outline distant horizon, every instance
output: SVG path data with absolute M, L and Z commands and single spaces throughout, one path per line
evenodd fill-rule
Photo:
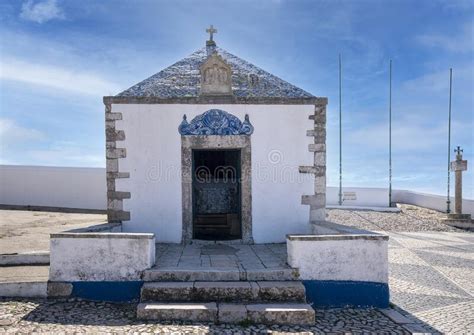
M 373 0 L 358 2 L 346 0 L 341 2 L 268 0 L 256 3 L 249 0 L 218 3 L 205 0 L 199 3 L 200 14 L 189 10 L 193 3 L 185 0 L 172 2 L 147 0 L 103 2 L 88 0 L 78 2 L 62 0 L 7 0 L 0 4 L 0 32 L 2 39 L 0 78 L 0 164 L 14 165 L 85 167 L 105 167 L 104 107 L 102 97 L 117 94 L 205 46 L 207 27 L 212 23 L 218 32 L 214 36 L 217 45 L 316 96 L 328 97 L 327 144 L 327 184 L 338 184 L 339 152 L 338 54 L 342 53 L 343 186 L 388 188 L 388 62 L 393 59 L 393 188 L 440 195 L 446 194 L 447 162 L 447 130 L 449 87 L 449 68 L 453 67 L 453 81 L 451 159 L 455 159 L 454 148 L 459 144 L 464 150 L 464 159 L 468 159 L 468 170 L 463 175 L 465 198 L 474 199 L 474 124 L 473 119 L 474 63 L 473 28 L 474 6 L 471 1 L 419 1 L 415 4 L 409 1 L 380 2 Z M 454 177 L 452 173 L 450 193 L 454 195 Z
M 69 166 L 47 165 L 30 165 L 8 164 L 0 164 L 0 168 L 2 166 L 9 167 L 7 166 L 18 167 L 23 167 L 27 168 L 29 167 L 33 168 L 37 167 L 42 168 L 61 168 L 82 169 L 103 169 L 105 173 L 105 166 L 98 166 L 94 167 L 86 166 Z M 393 190 L 411 191 L 412 192 L 446 197 L 446 191 L 444 194 L 440 193 L 434 193 L 429 191 L 421 190 L 412 190 L 409 188 L 400 188 L 394 187 Z M 363 186 L 343 185 L 341 189 L 356 188 L 363 188 L 384 189 L 388 189 L 388 184 L 386 187 L 380 186 L 379 187 L 375 186 Z M 327 189 L 329 187 L 338 189 L 340 185 L 326 185 Z M 463 192 L 463 200 L 474 200 L 473 198 L 466 197 Z M 454 194 L 455 193 L 451 192 L 450 197 L 454 199 Z M 104 181 L 105 184 L 105 178 Z

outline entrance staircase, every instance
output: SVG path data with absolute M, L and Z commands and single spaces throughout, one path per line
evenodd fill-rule
M 297 270 L 289 268 L 275 269 L 253 272 L 217 269 L 204 270 L 152 269 L 144 271 L 143 277 L 146 283 L 142 286 L 140 302 L 137 307 L 137 318 L 145 320 L 168 321 L 184 321 L 226 323 L 244 323 L 311 325 L 315 323 L 315 313 L 311 306 L 306 303 L 305 287 L 297 278 Z

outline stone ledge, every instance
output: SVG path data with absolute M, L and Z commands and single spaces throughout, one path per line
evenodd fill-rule
M 447 219 L 450 220 L 471 220 L 471 215 L 469 214 L 463 214 L 449 213 L 451 214 L 447 214 Z
M 50 234 L 50 238 L 89 238 L 112 239 L 152 239 L 156 236 L 152 233 L 96 233 L 92 232 L 88 233 L 87 232 L 83 233 L 73 233 L 65 232 L 63 233 L 54 233 Z
M 131 194 L 130 192 L 118 191 L 108 191 L 107 194 L 109 200 L 114 199 L 120 200 L 125 199 L 129 199 L 131 198 Z
M 309 105 L 326 106 L 329 100 L 325 97 L 295 98 L 262 97 L 246 97 L 224 96 L 211 96 L 189 97 L 170 98 L 148 97 L 143 96 L 141 97 L 113 96 L 104 96 L 103 101 L 106 106 L 112 104 L 213 104 L 217 103 L 222 104 L 272 104 L 295 105 Z
M 106 112 L 106 121 L 109 121 L 122 120 L 122 113 L 118 113 Z
M 122 229 L 121 224 L 122 223 L 111 223 L 105 222 L 107 223 L 99 223 L 99 224 L 87 227 L 68 230 L 63 232 L 66 233 L 90 233 L 95 232 L 93 233 L 104 232 L 111 232 L 111 230 L 116 229 Z
M 128 178 L 130 177 L 130 173 L 128 172 L 107 172 L 107 178 L 115 179 L 120 178 Z
M 339 235 L 343 234 L 354 235 L 384 235 L 382 234 L 376 233 L 368 230 L 356 228 L 351 226 L 347 226 L 342 224 L 338 224 L 330 221 L 320 220 L 316 220 L 318 221 L 312 222 L 313 230 L 313 235 Z
M 382 235 L 374 233 L 372 234 L 349 234 L 327 235 L 287 235 L 287 240 L 294 241 L 315 241 L 338 240 L 387 240 L 390 238 L 386 235 Z
M 21 297 L 30 298 L 47 298 L 47 284 L 46 280 L 42 281 L 38 280 L 39 281 L 26 281 L 4 282 L 0 282 L 0 297 L 12 297 L 17 298 Z
M 320 174 L 325 172 L 325 166 L 299 166 L 299 173 L 307 173 Z
M 450 226 L 462 229 L 474 230 L 474 221 L 469 219 L 470 220 L 464 219 L 465 220 L 457 219 L 446 219 L 442 220 L 442 222 Z
M 49 258 L 50 256 L 49 251 L 35 251 L 31 252 L 18 253 L 6 254 L 0 254 L 0 266 L 6 266 L 27 265 L 44 265 L 49 264 Z
M 148 282 L 159 281 L 163 282 L 170 281 L 177 282 L 202 281 L 210 281 L 214 282 L 222 281 L 226 282 L 233 281 L 289 281 L 298 280 L 299 276 L 298 269 L 292 268 L 272 268 L 251 270 L 223 268 L 208 268 L 196 267 L 195 269 L 189 268 L 169 267 L 150 268 L 143 272 L 143 281 Z
M 160 321 L 176 321 L 183 320 L 197 322 L 217 322 L 217 315 L 218 311 L 216 303 L 212 302 L 208 303 L 176 303 L 172 304 L 168 303 L 140 303 L 137 307 L 137 318 L 140 319 Z
M 321 194 L 307 195 L 303 195 L 301 199 L 301 204 L 304 205 L 308 205 L 315 206 L 319 208 L 321 208 L 325 207 L 326 201 L 326 197 L 325 193 L 319 193 Z

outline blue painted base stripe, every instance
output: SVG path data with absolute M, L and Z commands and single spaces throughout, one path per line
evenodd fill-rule
M 74 297 L 90 300 L 102 301 L 121 302 L 125 302 L 139 299 L 140 295 L 140 290 L 143 284 L 143 281 L 127 281 L 123 282 L 115 281 L 103 281 L 101 282 L 72 282 L 73 288 L 71 296 Z
M 306 295 L 308 302 L 312 303 L 314 307 L 325 308 L 337 308 L 349 306 L 352 307 L 368 307 L 387 308 L 389 305 L 389 289 L 388 284 L 370 282 L 348 281 L 332 281 L 306 280 L 302 282 L 306 289 Z

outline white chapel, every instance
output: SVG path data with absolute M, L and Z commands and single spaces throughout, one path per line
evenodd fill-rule
M 211 27 L 209 40 L 203 48 L 115 96 L 104 97 L 106 124 L 108 222 L 121 222 L 123 231 L 155 233 L 157 242 L 189 243 L 195 240 L 232 241 L 239 243 L 284 242 L 286 234 L 306 234 L 312 232 L 312 224 L 325 219 L 326 159 L 326 112 L 327 98 L 315 96 L 218 47 L 214 40 L 215 29 Z

